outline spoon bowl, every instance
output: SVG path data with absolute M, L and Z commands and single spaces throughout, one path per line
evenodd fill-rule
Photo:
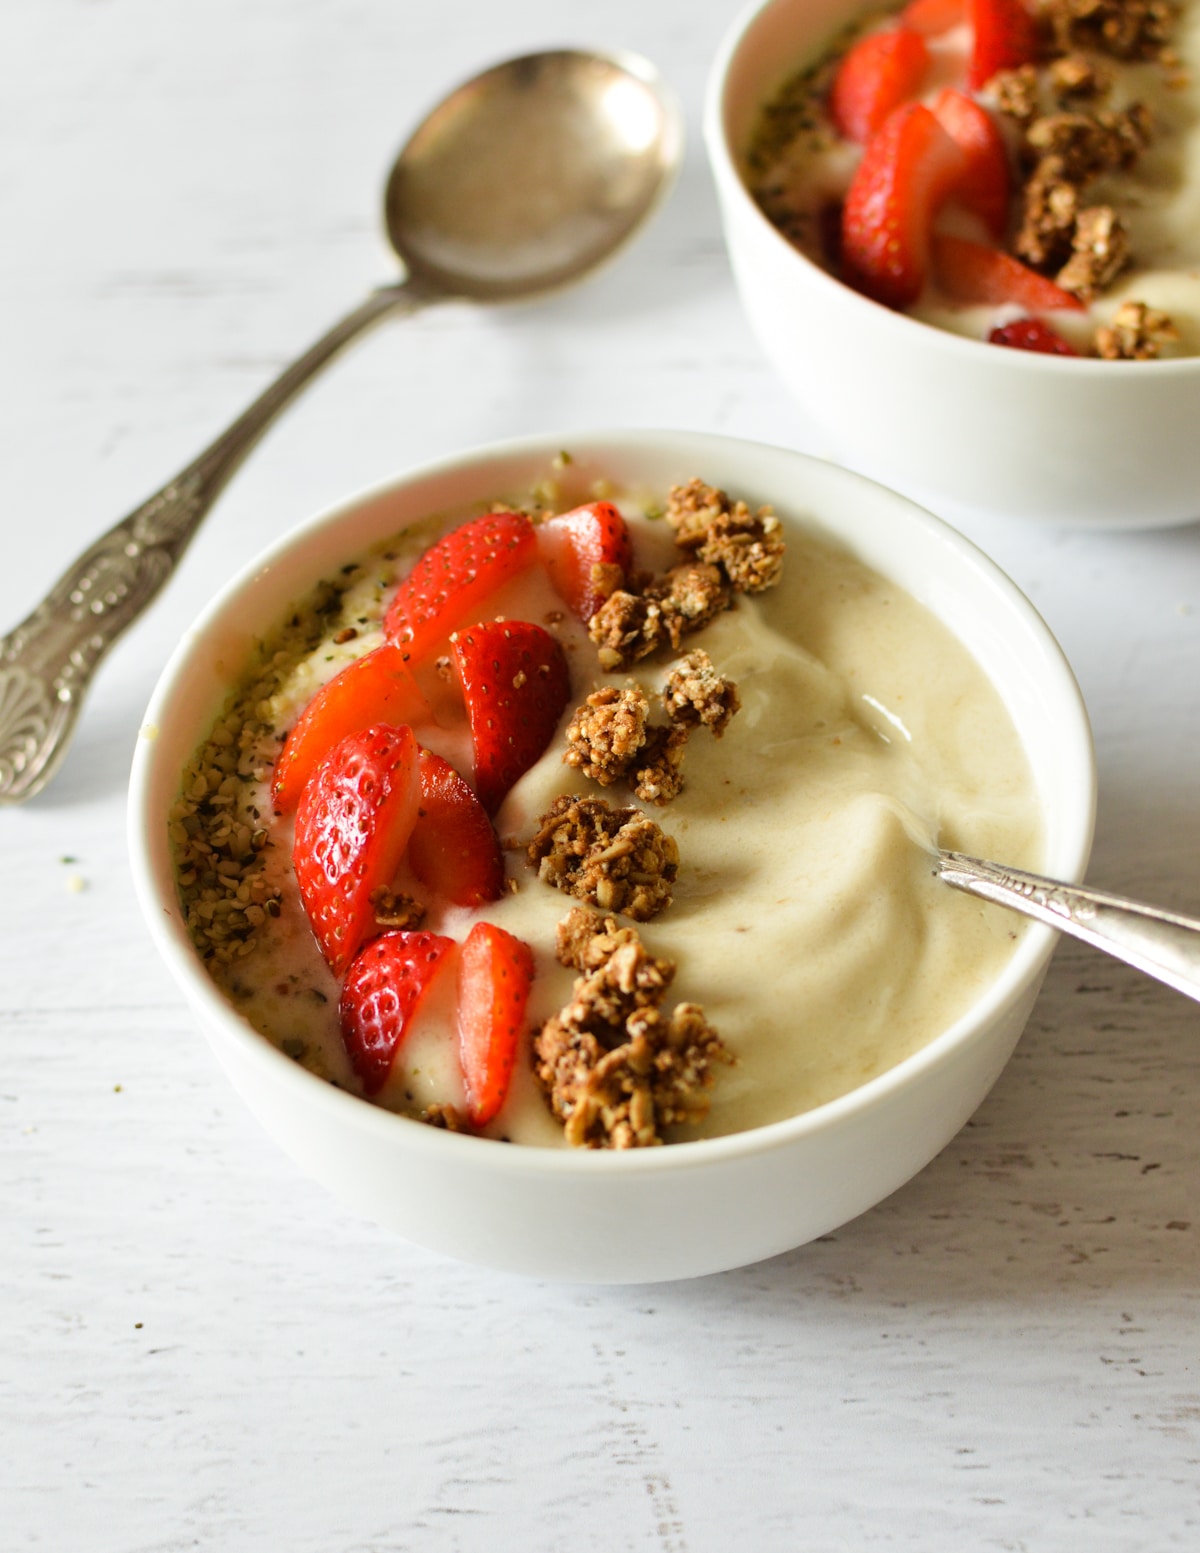
M 488 301 L 524 297 L 574 282 L 627 242 L 663 197 L 680 159 L 684 137 L 679 111 L 653 70 L 637 57 L 558 51 L 521 57 L 494 67 L 461 86 L 427 117 L 399 155 L 388 182 L 384 207 L 388 234 L 412 281 L 440 293 Z
M 561 50 L 514 59 L 490 69 L 456 89 L 418 128 L 396 159 L 387 187 L 384 210 L 389 238 L 406 271 L 402 279 L 377 289 L 298 358 L 197 459 L 78 557 L 29 616 L 0 640 L 0 805 L 22 803 L 50 782 L 65 754 L 91 679 L 112 645 L 159 594 L 222 488 L 283 409 L 346 345 L 384 317 L 452 297 L 484 302 L 530 298 L 580 279 L 627 242 L 666 194 L 682 156 L 682 115 L 651 64 L 631 54 L 613 56 Z

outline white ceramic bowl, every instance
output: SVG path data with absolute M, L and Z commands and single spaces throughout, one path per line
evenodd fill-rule
M 736 283 L 760 344 L 799 405 L 826 434 L 838 458 L 953 517 L 973 509 L 1030 519 L 1110 527 L 1140 527 L 1182 523 L 1200 516 L 1200 358 L 1124 363 L 1060 358 L 986 345 L 918 322 L 861 297 L 798 252 L 762 214 L 743 181 L 742 161 L 757 113 L 796 68 L 820 56 L 839 27 L 866 8 L 863 0 L 756 0 L 731 27 L 712 67 L 705 110 L 705 134 Z
M 527 486 L 544 472 L 563 439 L 541 439 L 487 448 L 419 470 L 299 527 L 223 590 L 181 643 L 155 690 L 132 768 L 130 834 L 134 878 L 152 935 L 231 1079 L 268 1132 L 310 1173 L 359 1211 L 440 1252 L 524 1274 L 587 1282 L 637 1282 L 696 1276 L 761 1259 L 812 1239 L 869 1208 L 924 1166 L 966 1121 L 1001 1071 L 1027 1019 L 1052 950 L 1053 934 L 1033 925 L 1003 973 L 964 1017 L 920 1052 L 848 1096 L 793 1119 L 734 1136 L 626 1153 L 542 1150 L 447 1133 L 386 1112 L 318 1080 L 255 1033 L 223 998 L 192 951 L 173 884 L 166 819 L 181 773 L 245 662 L 254 630 L 280 618 L 294 599 L 360 551 L 425 514 Z M 665 487 L 695 473 L 781 512 L 814 519 L 925 604 L 967 645 L 997 687 L 1029 754 L 1044 815 L 1047 871 L 1070 881 L 1082 878 L 1091 845 L 1095 777 L 1088 723 L 1073 676 L 1045 625 L 1011 583 L 965 539 L 906 500 L 843 470 L 789 451 L 698 434 L 628 432 L 567 437 L 575 462 L 622 485 Z

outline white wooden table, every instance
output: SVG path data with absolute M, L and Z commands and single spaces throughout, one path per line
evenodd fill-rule
M 620 424 L 689 426 L 814 447 L 761 360 L 734 298 L 697 131 L 703 74 L 732 8 L 716 1 L 564 7 L 559 1 L 399 0 L 0 0 L 0 523 L 0 627 L 16 622 L 78 549 L 189 459 L 294 353 L 389 269 L 376 211 L 390 155 L 439 92 L 492 59 L 563 41 L 640 49 L 661 64 L 688 106 L 693 146 L 676 196 L 638 247 L 582 290 L 501 314 L 450 307 L 383 328 L 332 371 L 271 435 L 227 492 L 166 595 L 109 659 L 58 783 L 26 808 L 0 812 L 4 888 L 0 906 L 0 1549 L 140 1553 L 261 1548 L 311 1553 L 492 1549 L 721 1553 L 727 1549 L 1194 1549 L 1200 1545 L 1200 1008 L 1083 949 L 1062 948 L 1017 1056 L 971 1125 L 922 1176 L 859 1222 L 777 1261 L 687 1285 L 597 1291 L 525 1283 L 445 1262 L 346 1215 L 262 1137 L 217 1069 L 147 944 L 124 858 L 123 787 L 139 717 L 168 649 L 214 588 L 290 522 L 404 466 L 478 442 L 537 430 Z M 1074 662 L 1094 719 L 1103 788 L 1092 881 L 1193 912 L 1200 910 L 1200 530 L 1118 535 L 1032 530 L 979 519 L 971 530 L 1041 608 Z

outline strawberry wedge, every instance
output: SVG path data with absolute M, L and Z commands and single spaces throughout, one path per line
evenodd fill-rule
M 297 804 L 304 786 L 329 751 L 347 736 L 377 722 L 402 726 L 426 720 L 430 714 L 428 705 L 410 671 L 403 651 L 386 643 L 349 664 L 315 694 L 288 735 L 276 764 L 271 790 L 274 808 L 280 815 L 291 811 Z
M 486 812 L 493 814 L 513 784 L 540 758 L 554 734 L 570 694 L 569 674 L 563 649 L 557 641 L 535 623 L 495 621 L 457 633 L 453 643 L 453 659 L 462 686 L 474 751 L 474 788 Z
M 931 225 L 938 208 L 964 176 L 967 156 L 929 108 L 915 102 L 896 108 L 866 146 L 847 195 L 842 218 L 842 277 L 866 296 L 889 307 L 902 310 L 916 301 L 926 278 Z
M 417 817 L 420 789 L 417 742 L 410 728 L 376 725 L 351 735 L 338 743 L 303 789 L 296 814 L 293 865 L 301 899 L 321 951 L 336 976 L 343 974 L 375 924 L 370 896 L 391 883 L 403 857 Z
M 499 842 L 488 815 L 468 783 L 444 758 L 422 748 L 419 763 L 421 787 L 419 813 L 408 846 L 408 861 L 417 879 L 438 897 L 462 907 L 474 907 L 500 898 L 504 888 L 504 864 Z
M 1014 304 L 1035 312 L 1062 310 L 1082 311 L 1085 305 L 1075 296 L 1003 251 L 950 235 L 936 235 L 932 241 L 933 267 L 939 287 L 953 301 L 965 304 Z
M 552 584 L 577 617 L 587 623 L 616 588 L 624 585 L 632 566 L 632 544 L 626 522 L 617 508 L 609 502 L 597 501 L 549 519 L 537 529 L 539 547 Z
M 355 958 L 346 975 L 339 1003 L 340 1028 L 348 1057 L 368 1096 L 377 1094 L 387 1080 L 399 1048 L 424 997 L 436 976 L 450 963 L 449 957 L 456 946 L 453 939 L 425 931 L 392 931 L 372 940 Z
M 939 36 L 964 21 L 966 0 L 911 0 L 900 13 L 900 24 L 927 37 Z
M 970 91 L 980 90 L 999 70 L 1010 70 L 1035 61 L 1038 53 L 1038 25 L 1031 11 L 1019 0 L 967 0 L 966 11 L 972 31 L 972 45 L 967 67 L 967 86 Z
M 461 623 L 484 612 L 489 599 L 503 586 L 537 562 L 538 550 L 533 524 L 525 514 L 516 512 L 494 512 L 459 526 L 427 550 L 400 584 L 383 623 L 386 637 L 407 652 L 411 663 L 418 664 L 432 655 Z
M 476 1128 L 492 1120 L 501 1109 L 508 1092 L 524 1026 L 525 1010 L 534 975 L 533 954 L 528 944 L 492 924 L 478 921 L 472 928 L 462 948 L 459 965 L 457 1016 L 460 1060 L 465 1087 L 469 1119 Z
M 963 175 L 953 192 L 953 199 L 977 214 L 997 243 L 1003 239 L 1006 230 L 1011 189 L 1011 178 L 1007 148 L 998 125 L 985 108 L 961 91 L 949 86 L 937 94 L 930 106 L 939 121 L 963 151 L 966 160 Z
M 901 26 L 863 36 L 843 57 L 830 90 L 829 111 L 835 127 L 845 138 L 864 144 L 895 108 L 916 96 L 929 67 L 930 57 L 927 45 L 919 33 Z
M 1078 357 L 1081 353 L 1056 331 L 1038 318 L 1021 318 L 993 329 L 988 336 L 988 343 L 1036 353 L 1073 357 Z

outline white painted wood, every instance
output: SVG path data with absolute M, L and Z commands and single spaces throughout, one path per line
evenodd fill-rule
M 1200 1546 L 1200 1009 L 1079 947 L 1061 949 L 1018 1055 L 972 1124 L 909 1188 L 831 1238 L 771 1263 L 688 1286 L 596 1291 L 526 1284 L 435 1259 L 348 1217 L 275 1153 L 218 1073 L 147 944 L 124 866 L 123 781 L 140 714 L 167 649 L 216 585 L 289 522 L 410 462 L 509 433 L 610 423 L 687 425 L 812 446 L 750 341 L 724 259 L 696 134 L 679 192 L 641 244 L 582 291 L 497 315 L 450 307 L 380 331 L 328 376 L 269 437 L 220 503 L 171 590 L 108 662 L 57 785 L 25 809 L 0 813 L 0 1170 L 5 1208 L 0 1287 L 0 1547 L 118 1553 L 275 1548 L 304 1553 L 495 1549 L 721 1553 L 726 1549 L 1169 1550 Z M 732 8 L 612 2 L 604 8 L 383 0 L 4 0 L 0 5 L 0 470 L 4 471 L 0 622 L 14 622 L 81 545 L 176 470 L 291 356 L 388 268 L 375 211 L 391 153 L 440 89 L 500 56 L 563 40 L 642 49 L 676 82 L 695 130 L 705 66 Z M 1196 529 L 1123 536 L 1037 531 L 979 518 L 970 528 L 1040 606 L 1075 664 L 1096 725 L 1102 793 L 1093 882 L 1194 912 L 1200 909 L 1200 551 Z

